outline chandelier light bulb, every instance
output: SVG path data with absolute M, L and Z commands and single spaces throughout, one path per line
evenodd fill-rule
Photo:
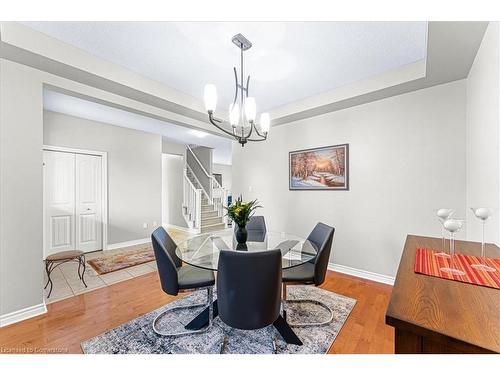
M 251 97 L 247 97 L 245 100 L 245 114 L 247 121 L 252 122 L 254 122 L 256 117 L 256 103 L 255 98 Z
M 265 134 L 267 134 L 269 132 L 270 128 L 270 118 L 269 113 L 262 113 L 260 117 L 260 125 L 261 131 Z
M 206 84 L 204 90 L 204 97 L 205 107 L 208 112 L 212 112 L 215 111 L 216 107 L 217 99 L 217 93 L 216 86 L 213 84 Z
M 238 103 L 233 104 L 230 105 L 229 110 L 229 116 L 230 124 L 233 126 L 237 126 L 239 122 L 240 112 L 239 106 Z

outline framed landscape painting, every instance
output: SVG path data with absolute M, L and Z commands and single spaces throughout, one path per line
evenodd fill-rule
M 349 144 L 336 145 L 318 148 L 295 151 L 289 153 L 289 190 L 349 190 Z

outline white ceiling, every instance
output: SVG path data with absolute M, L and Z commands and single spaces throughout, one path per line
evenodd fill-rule
M 220 164 L 232 164 L 232 141 L 228 139 L 211 134 L 181 126 L 176 125 L 156 119 L 108 106 L 104 105 L 56 92 L 44 89 L 44 109 L 69 115 L 123 127 L 144 131 L 162 135 L 166 140 L 183 144 L 195 144 L 213 148 L 213 162 Z
M 427 22 L 262 22 L 240 23 L 188 22 L 182 23 L 160 22 L 24 22 L 25 25 L 80 48 L 96 56 L 120 65 L 197 98 L 202 98 L 204 84 L 216 83 L 219 93 L 219 107 L 226 109 L 234 94 L 233 66 L 239 67 L 239 50 L 229 41 L 233 35 L 241 31 L 255 45 L 245 53 L 245 72 L 251 75 L 250 94 L 256 97 L 258 109 L 263 110 L 274 108 L 412 63 L 426 58 Z

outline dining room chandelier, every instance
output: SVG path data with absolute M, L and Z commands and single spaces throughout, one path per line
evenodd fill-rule
M 270 117 L 268 113 L 261 113 L 259 124 L 255 122 L 257 112 L 256 109 L 256 102 L 254 97 L 249 96 L 249 87 L 250 75 L 246 80 L 246 85 L 244 85 L 243 52 L 251 48 L 253 44 L 240 33 L 232 37 L 232 41 L 240 50 L 240 81 L 238 81 L 238 75 L 236 67 L 233 68 L 235 80 L 235 90 L 234 99 L 229 108 L 228 122 L 214 117 L 217 101 L 217 92 L 215 84 L 206 84 L 204 90 L 204 97 L 205 107 L 208 113 L 209 121 L 216 127 L 225 133 L 233 137 L 243 146 L 249 141 L 255 142 L 266 140 L 270 129 Z

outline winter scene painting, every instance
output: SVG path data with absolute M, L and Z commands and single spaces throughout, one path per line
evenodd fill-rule
M 312 149 L 289 152 L 289 186 L 290 190 L 348 190 L 348 144 L 338 145 Z

